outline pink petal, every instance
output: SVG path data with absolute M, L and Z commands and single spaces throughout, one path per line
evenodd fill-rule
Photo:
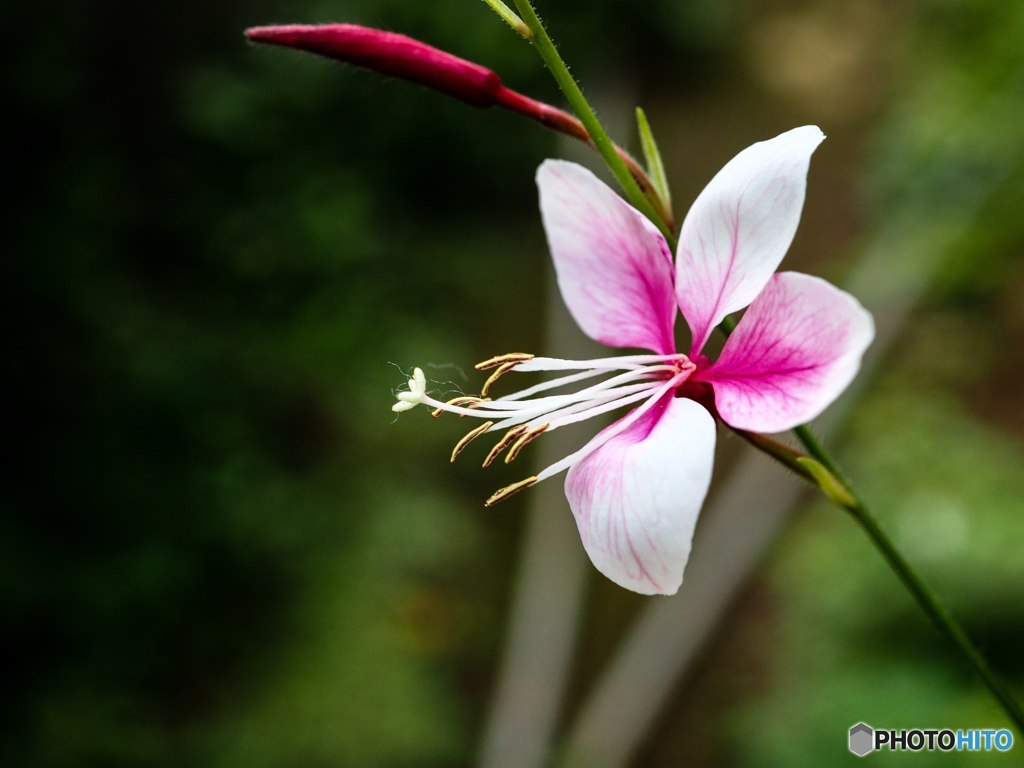
M 644 348 L 663 354 L 675 353 L 673 327 L 676 312 L 670 251 L 661 235 L 650 222 L 583 166 L 564 161 L 546 160 L 537 172 L 542 217 L 562 296 L 569 310 L 582 330 L 594 339 L 610 346 Z
M 679 589 L 690 551 L 695 524 L 710 483 L 716 435 L 714 419 L 707 410 L 694 401 L 668 394 L 656 407 L 570 469 L 564 486 L 585 548 L 597 570 L 622 587 L 644 594 L 673 594 Z
M 797 273 L 777 273 L 750 307 L 727 342 L 720 357 L 710 368 L 695 377 L 712 383 L 717 410 L 725 422 L 736 428 L 761 432 L 780 432 L 809 421 L 821 413 L 847 386 L 857 373 L 863 353 L 874 337 L 874 324 L 871 316 L 854 297 L 819 278 Z
M 805 126 L 787 132 L 773 139 L 755 144 L 742 151 L 717 174 L 697 198 L 683 223 L 677 253 L 676 289 L 679 305 L 693 335 L 692 358 L 701 350 L 712 330 L 728 314 L 747 306 L 760 292 L 782 260 L 795 234 L 803 205 L 810 155 L 825 137 L 817 126 Z

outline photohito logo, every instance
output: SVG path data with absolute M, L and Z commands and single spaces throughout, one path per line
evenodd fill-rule
M 857 755 L 862 757 L 873 750 L 873 729 L 869 726 L 863 723 L 859 723 L 850 729 L 849 734 L 849 747 L 850 751 Z
M 973 751 L 990 750 L 1007 751 L 1013 746 L 1013 735 L 1009 730 L 981 729 L 968 730 L 934 729 L 889 730 L 883 729 L 875 729 L 862 722 L 850 727 L 848 747 L 851 752 L 862 757 L 873 751 L 882 749 L 920 751 L 924 749 L 931 751 L 937 749 L 943 751 L 961 750 Z

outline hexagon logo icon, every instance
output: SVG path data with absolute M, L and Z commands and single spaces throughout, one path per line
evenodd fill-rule
M 862 722 L 850 728 L 849 733 L 849 750 L 858 756 L 862 757 L 873 751 L 873 729 Z

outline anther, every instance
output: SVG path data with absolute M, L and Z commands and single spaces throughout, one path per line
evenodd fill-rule
M 484 468 L 488 467 L 501 452 L 525 432 L 526 432 L 529 426 L 524 424 L 510 429 L 505 435 L 492 449 L 486 458 L 483 464 Z
M 482 371 L 509 363 L 516 363 L 525 362 L 534 358 L 534 355 L 526 353 L 511 353 L 503 355 L 497 356 L 482 362 L 475 365 L 475 369 Z
M 471 431 L 459 441 L 453 450 L 451 457 L 452 464 L 457 457 L 471 441 L 488 430 L 493 425 L 493 421 L 488 421 Z
M 521 435 L 509 451 L 504 460 L 507 464 L 514 460 L 520 451 L 530 442 L 545 432 L 549 427 L 551 423 L 545 423 Z
M 514 362 L 506 362 L 496 369 L 485 383 L 481 391 L 481 397 L 486 397 L 490 387 L 503 375 L 514 368 L 518 363 L 518 361 Z
M 488 397 L 482 397 L 480 398 L 474 398 L 476 402 L 468 404 L 466 408 L 473 409 L 478 408 L 481 404 L 492 401 L 492 398 Z M 466 414 L 459 414 L 460 418 L 466 418 Z
M 512 484 L 497 491 L 485 502 L 485 506 L 490 507 L 497 503 L 506 499 L 522 489 L 530 487 L 538 482 L 538 478 L 534 476 Z
M 471 396 L 460 396 L 446 402 L 446 405 L 459 406 L 464 406 L 473 407 L 483 402 L 489 401 L 491 398 L 482 398 Z M 439 417 L 444 412 L 445 408 L 436 408 L 431 415 L 435 418 Z

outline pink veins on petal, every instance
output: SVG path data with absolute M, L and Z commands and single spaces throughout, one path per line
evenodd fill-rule
M 847 387 L 859 368 L 861 355 L 873 338 L 874 331 L 871 317 L 852 296 L 815 277 L 788 272 L 775 274 L 747 312 L 727 342 L 720 357 L 712 366 L 696 375 L 695 379 L 710 382 L 714 388 L 719 416 L 733 427 L 760 432 L 779 432 L 814 419 Z

